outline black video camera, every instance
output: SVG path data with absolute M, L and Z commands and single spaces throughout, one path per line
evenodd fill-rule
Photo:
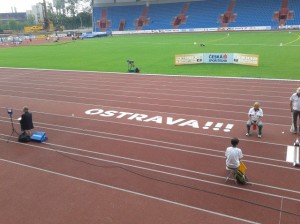
M 127 63 L 130 64 L 134 64 L 134 61 L 132 60 L 127 60 Z
M 13 115 L 13 110 L 10 108 L 8 108 L 7 111 L 8 115 L 11 116 Z

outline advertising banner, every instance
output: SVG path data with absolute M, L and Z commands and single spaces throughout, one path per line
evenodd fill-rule
M 196 64 L 203 63 L 203 54 L 201 53 L 197 53 L 195 54 L 185 54 L 175 55 L 175 65 L 192 64 Z
M 231 53 L 204 53 L 204 63 L 233 63 L 233 54 Z
M 234 54 L 233 58 L 234 56 L 233 63 L 236 64 L 246 65 L 253 66 L 258 66 L 259 60 L 259 56 L 254 54 L 248 54 L 234 53 L 233 56 Z
M 192 54 L 183 54 L 175 55 L 175 65 L 194 64 L 208 63 L 213 64 L 236 64 L 254 66 L 258 66 L 259 60 L 259 55 L 252 54 L 232 53 L 196 53 Z

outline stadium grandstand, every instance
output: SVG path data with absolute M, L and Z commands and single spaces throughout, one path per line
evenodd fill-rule
M 185 31 L 191 32 L 204 30 L 204 31 L 223 30 L 266 30 L 289 29 L 299 29 L 300 21 L 299 12 L 300 14 L 300 0 L 267 0 L 263 1 L 259 0 L 210 0 L 186 1 L 180 0 L 176 1 L 160 0 L 93 0 L 93 31 L 97 32 L 144 31 Z
M 13 13 L 0 13 L 0 23 L 3 24 L 9 24 L 10 21 L 25 22 L 27 21 L 27 17 L 25 12 L 19 12 L 21 13 L 15 12 L 11 12 Z

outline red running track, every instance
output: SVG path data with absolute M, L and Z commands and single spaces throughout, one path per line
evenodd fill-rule
M 25 224 L 42 223 L 126 223 L 130 224 L 203 223 L 300 223 L 300 180 L 299 169 L 286 162 L 286 149 L 295 142 L 296 135 L 289 133 L 291 119 L 289 109 L 289 97 L 300 85 L 300 81 L 198 77 L 163 76 L 136 74 L 124 74 L 47 70 L 13 69 L 1 68 L 0 73 L 0 107 L 2 111 L 0 117 L 0 168 L 0 223 L 21 223 Z M 233 136 L 239 138 L 251 184 L 245 186 L 235 185 L 233 181 L 225 182 L 225 150 Z M 19 130 L 18 118 L 24 105 L 28 106 L 33 113 L 35 131 L 45 131 L 49 139 L 46 143 L 31 142 L 27 144 L 19 144 L 14 133 L 11 137 L 11 123 L 6 111 L 7 106 L 13 108 L 14 127 Z M 265 114 L 263 136 L 260 140 L 255 133 L 249 137 L 245 137 L 245 125 L 248 111 L 255 101 L 260 101 Z

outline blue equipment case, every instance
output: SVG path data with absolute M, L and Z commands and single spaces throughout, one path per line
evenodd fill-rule
M 41 142 L 39 143 L 44 142 L 48 140 L 48 137 L 47 137 L 45 132 L 40 132 L 36 131 L 38 132 L 34 132 L 31 137 L 31 138 L 32 141 Z

